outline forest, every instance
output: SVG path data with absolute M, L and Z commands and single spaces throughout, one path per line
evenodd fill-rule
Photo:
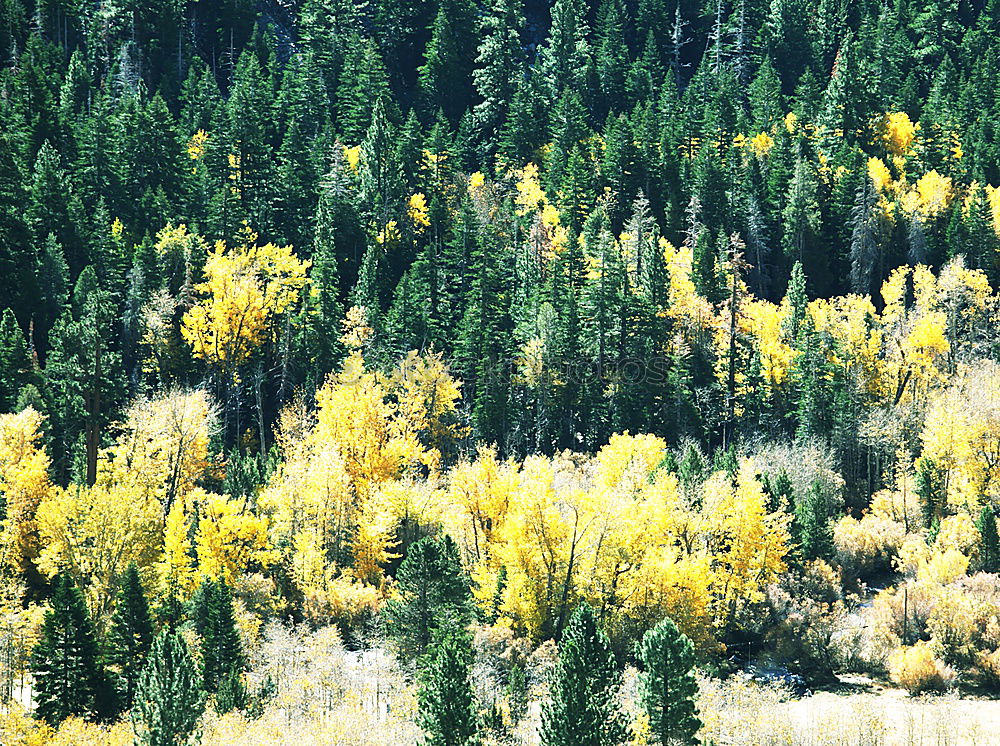
M 1000 131 L 1000 2 L 996 0 L 252 0 L 0 0 L 0 744 L 535 746 L 985 744 L 1000 725 Z

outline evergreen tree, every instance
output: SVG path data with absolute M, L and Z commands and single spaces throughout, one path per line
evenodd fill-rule
M 476 742 L 477 714 L 470 677 L 473 660 L 473 653 L 468 633 L 460 629 L 446 628 L 440 634 L 428 653 L 428 659 L 420 674 L 419 705 L 419 722 L 427 735 L 426 742 L 429 746 L 466 746 Z
M 559 656 L 550 684 L 550 698 L 542 706 L 541 746 L 619 746 L 628 742 L 627 726 L 618 700 L 621 684 L 621 677 L 607 638 L 599 628 L 593 610 L 584 602 L 574 613 L 559 644 Z
M 3 309 L 0 321 L 0 412 L 8 412 L 13 410 L 22 387 L 32 379 L 32 365 L 23 333 L 11 309 Z
M 82 592 L 68 574 L 64 573 L 56 577 L 50 608 L 45 615 L 40 638 L 32 652 L 30 667 L 34 683 L 35 712 L 37 716 L 56 728 L 66 717 L 75 716 L 91 719 L 109 716 L 113 711 L 113 700 L 104 671 L 100 664 L 98 647 L 94 631 Z
M 112 347 L 115 337 L 112 331 L 116 310 L 110 301 L 108 293 L 101 287 L 92 268 L 87 267 L 80 275 L 73 292 L 72 306 L 63 312 L 52 331 L 52 350 L 43 370 L 54 401 L 53 420 L 60 437 L 56 443 L 56 467 L 63 474 L 69 473 L 78 439 L 82 436 L 85 456 L 82 476 L 89 485 L 96 481 L 97 461 L 103 429 L 110 420 L 123 386 L 120 354 Z
M 470 104 L 472 96 L 472 70 L 476 53 L 476 39 L 478 34 L 476 6 L 467 0 L 443 0 L 439 3 L 437 14 L 432 27 L 432 34 L 424 55 L 424 63 L 418 70 L 419 85 L 427 112 L 443 110 L 453 125 L 457 125 L 462 114 Z
M 178 630 L 165 628 L 156 637 L 139 681 L 132 718 L 139 746 L 176 746 L 189 743 L 204 710 L 205 696 L 199 685 L 197 669 L 183 636 Z
M 833 534 L 827 502 L 820 485 L 813 483 L 805 494 L 796 500 L 793 528 L 801 549 L 804 560 L 827 559 L 833 554 Z
M 121 588 L 112 618 L 108 641 L 108 651 L 105 657 L 106 663 L 116 675 L 120 702 L 123 709 L 130 709 L 134 700 L 140 676 L 153 640 L 153 629 L 149 606 L 136 565 L 130 562 L 121 580 Z
M 548 38 L 539 52 L 537 73 L 544 82 L 546 99 L 550 105 L 555 103 L 566 90 L 574 91 L 582 98 L 588 98 L 588 77 L 591 71 L 592 59 L 588 40 L 589 28 L 587 21 L 587 4 L 581 0 L 555 0 L 551 10 L 552 21 Z
M 479 47 L 472 76 L 476 91 L 482 100 L 474 107 L 475 120 L 490 153 L 496 150 L 499 132 L 507 118 L 524 66 L 524 55 L 519 36 L 524 23 L 521 0 L 494 0 L 490 13 L 485 17 L 483 39 Z
M 935 461 L 929 458 L 923 457 L 916 462 L 915 487 L 919 501 L 925 528 L 929 528 L 937 521 L 944 517 L 947 501 L 946 488 L 946 473 Z
M 397 574 L 399 597 L 389 602 L 386 615 L 390 621 L 392 633 L 403 656 L 411 659 L 423 655 L 430 645 L 437 630 L 462 626 L 472 619 L 471 592 L 459 559 L 457 546 L 447 534 L 438 538 L 424 537 L 410 546 Z
M 976 522 L 976 527 L 980 534 L 979 551 L 980 566 L 983 572 L 995 573 L 1000 572 L 1000 537 L 997 530 L 995 514 L 991 506 L 984 506 L 979 515 Z
M 244 657 L 239 632 L 236 626 L 231 592 L 225 581 L 221 579 L 215 581 L 206 578 L 199 587 L 192 601 L 195 628 L 201 638 L 202 659 L 201 663 L 202 687 L 207 693 L 216 693 L 223 684 L 231 688 L 230 677 L 242 673 L 244 666 Z
M 672 619 L 666 618 L 646 632 L 637 652 L 642 666 L 639 681 L 639 697 L 649 721 L 650 729 L 657 742 L 664 746 L 696 744 L 698 731 L 702 724 L 698 717 L 696 702 L 698 687 L 693 671 L 695 660 L 694 648 L 689 639 L 678 630 Z

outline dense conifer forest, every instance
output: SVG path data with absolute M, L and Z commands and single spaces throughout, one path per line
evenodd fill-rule
M 984 743 L 1000 684 L 1000 295 L 1000 2 L 992 0 L 234 0 L 0 0 L 0 744 L 390 744 L 476 745 L 811 744 Z M 869 713 L 859 720 L 830 704 L 832 691 Z

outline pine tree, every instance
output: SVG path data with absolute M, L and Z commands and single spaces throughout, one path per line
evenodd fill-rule
M 520 40 L 520 31 L 523 27 L 522 0 L 495 0 L 484 22 L 484 33 L 472 75 L 475 88 L 482 101 L 474 106 L 475 121 L 487 146 L 488 152 L 493 153 L 497 147 L 497 138 L 510 109 L 524 66 L 524 54 Z
M 21 388 L 29 382 L 32 376 L 32 365 L 24 335 L 12 310 L 8 308 L 3 310 L 0 322 L 0 412 L 12 411 L 17 401 Z
M 472 619 L 471 592 L 460 562 L 457 545 L 448 535 L 438 538 L 424 537 L 410 546 L 397 574 L 399 598 L 390 601 L 387 607 L 387 617 L 390 621 L 392 633 L 403 656 L 410 659 L 423 655 L 431 644 L 435 631 L 449 627 L 461 627 Z
M 206 697 L 199 685 L 197 669 L 183 636 L 179 631 L 166 628 L 156 637 L 139 681 L 132 718 L 137 736 L 137 744 L 141 746 L 175 746 L 188 743 L 204 710 Z
M 244 667 L 244 657 L 239 632 L 236 626 L 231 592 L 224 580 L 213 580 L 206 578 L 198 589 L 192 601 L 195 628 L 202 640 L 202 659 L 201 664 L 202 686 L 206 692 L 215 693 L 232 675 L 241 673 Z
M 56 431 L 62 436 L 56 447 L 56 466 L 65 475 L 69 470 L 78 437 L 83 436 L 85 461 L 82 475 L 90 485 L 96 480 L 97 460 L 103 429 L 109 420 L 123 388 L 120 354 L 111 347 L 116 337 L 112 331 L 116 310 L 98 281 L 92 268 L 87 267 L 80 275 L 74 289 L 72 307 L 63 312 L 52 331 L 52 349 L 44 370 L 55 404 L 52 414 Z
M 559 658 L 551 679 L 549 700 L 542 705 L 541 746 L 618 746 L 628 742 L 627 726 L 618 701 L 621 684 L 621 676 L 607 638 L 599 628 L 592 609 L 585 602 L 574 613 L 559 644 Z
M 453 125 L 457 125 L 462 114 L 469 105 L 472 97 L 472 69 L 476 52 L 476 38 L 478 34 L 476 7 L 467 0 L 441 0 L 432 28 L 432 34 L 424 55 L 424 63 L 418 70 L 419 85 L 425 108 L 428 114 L 442 109 Z
M 548 38 L 539 52 L 537 73 L 544 82 L 546 100 L 552 106 L 564 91 L 573 90 L 584 99 L 588 98 L 588 79 L 592 63 L 590 47 L 588 40 L 589 28 L 587 21 L 587 4 L 579 0 L 556 0 L 551 9 L 551 26 Z
M 983 572 L 994 573 L 1000 572 L 1000 536 L 998 536 L 995 514 L 991 506 L 984 506 L 977 519 L 976 526 L 980 534 L 979 553 L 980 566 Z
M 131 709 L 143 667 L 153 641 L 153 629 L 149 606 L 136 565 L 131 562 L 123 576 L 108 638 L 108 652 L 105 658 L 107 664 L 116 675 L 118 680 L 119 701 L 123 709 Z
M 814 483 L 803 496 L 796 500 L 793 530 L 801 549 L 804 560 L 827 559 L 833 554 L 833 535 L 827 502 L 819 484 Z
M 929 528 L 937 521 L 944 517 L 944 511 L 946 507 L 946 473 L 935 461 L 929 458 L 923 457 L 916 462 L 915 487 L 919 501 L 925 528 Z
M 666 618 L 646 632 L 637 652 L 642 666 L 639 681 L 640 700 L 649 720 L 650 729 L 657 742 L 664 746 L 697 744 L 696 735 L 702 724 L 698 717 L 696 702 L 698 687 L 693 671 L 695 660 L 694 648 L 689 639 L 679 630 L 671 619 Z
M 468 633 L 461 629 L 449 628 L 442 631 L 428 653 L 428 661 L 420 673 L 419 706 L 419 722 L 425 732 L 427 746 L 465 746 L 476 742 L 477 714 L 470 677 L 473 660 L 473 653 Z
M 82 592 L 68 574 L 63 573 L 56 577 L 50 609 L 46 612 L 39 641 L 32 652 L 30 667 L 34 682 L 35 711 L 37 716 L 56 728 L 66 717 L 103 718 L 113 713 L 113 701 L 104 670 L 101 666 L 95 634 Z

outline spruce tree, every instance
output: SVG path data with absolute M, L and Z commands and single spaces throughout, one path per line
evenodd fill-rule
M 397 574 L 399 598 L 391 600 L 387 608 L 387 616 L 390 621 L 392 633 L 404 658 L 415 659 L 426 652 L 437 630 L 451 626 L 460 627 L 472 620 L 472 605 L 469 584 L 460 563 L 457 545 L 448 535 L 438 538 L 424 537 L 410 546 Z
M 666 618 L 646 632 L 637 651 L 642 667 L 639 679 L 639 697 L 650 724 L 650 729 L 657 742 L 665 746 L 684 746 L 697 743 L 696 735 L 701 726 L 695 701 L 698 693 L 698 685 L 693 673 L 695 655 L 692 643 L 676 626 L 671 619 Z
M 23 333 L 12 310 L 8 308 L 3 310 L 0 320 L 0 413 L 12 411 L 17 401 L 21 388 L 31 380 L 32 365 Z
M 206 578 L 198 588 L 191 602 L 194 625 L 201 639 L 202 659 L 201 663 L 202 685 L 206 692 L 215 693 L 233 672 L 241 673 L 244 665 L 242 646 L 234 615 L 231 590 L 223 579 L 215 580 Z
M 108 638 L 108 650 L 105 660 L 117 677 L 120 704 L 125 709 L 131 708 L 139 679 L 153 640 L 153 627 L 148 601 L 135 563 L 130 563 L 123 576 Z
M 199 685 L 197 669 L 183 636 L 179 631 L 167 628 L 161 631 L 155 640 L 139 681 L 132 718 L 137 737 L 137 746 L 178 746 L 188 743 L 204 710 L 205 696 Z
M 559 644 L 559 658 L 550 683 L 550 699 L 544 703 L 542 711 L 541 746 L 617 746 L 628 742 L 628 730 L 619 702 L 621 676 L 607 638 L 599 628 L 593 610 L 585 602 L 574 613 Z
M 934 460 L 923 456 L 916 462 L 915 486 L 919 501 L 925 528 L 930 528 L 935 521 L 943 517 L 946 504 L 946 475 Z
M 496 150 L 499 131 L 506 119 L 524 66 L 524 55 L 519 36 L 524 23 L 521 0 L 494 0 L 492 6 L 483 23 L 484 35 L 479 47 L 472 76 L 475 88 L 482 100 L 473 110 L 476 123 L 486 143 L 487 152 L 491 153 Z
M 464 746 L 475 742 L 477 727 L 476 709 L 470 677 L 473 660 L 470 637 L 463 629 L 449 628 L 442 632 L 431 648 L 428 656 L 429 660 L 422 671 L 419 693 L 419 722 L 425 732 L 427 746 Z
M 82 592 L 68 574 L 64 573 L 56 577 L 50 609 L 46 612 L 39 641 L 32 652 L 30 667 L 34 679 L 35 715 L 56 728 L 66 717 L 75 716 L 91 719 L 107 717 L 113 710 L 113 700 L 104 671 L 100 664 L 98 647 L 95 634 Z
M 1000 538 L 998 534 L 994 509 L 990 506 L 984 506 L 977 519 L 976 526 L 980 534 L 979 553 L 980 566 L 983 572 L 994 573 L 1000 572 Z
M 805 494 L 796 501 L 793 529 L 802 551 L 802 555 L 805 560 L 828 559 L 833 551 L 833 537 L 827 502 L 818 483 L 814 483 Z

